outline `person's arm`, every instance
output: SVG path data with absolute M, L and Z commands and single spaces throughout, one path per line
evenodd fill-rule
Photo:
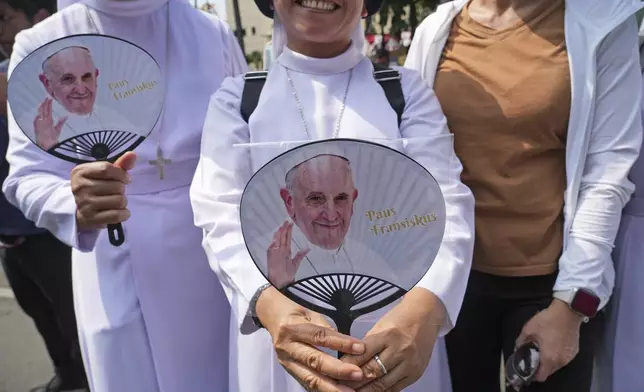
M 402 68 L 403 90 L 406 102 L 400 129 L 402 137 L 410 139 L 405 149 L 407 154 L 422 165 L 434 176 L 442 191 L 446 208 L 446 220 L 444 237 L 433 265 L 417 285 L 429 291 L 438 297 L 445 308 L 447 314 L 439 335 L 444 335 L 452 329 L 456 322 L 462 303 L 470 272 L 474 240 L 474 198 L 471 190 L 460 181 L 462 166 L 454 151 L 453 136 L 448 128 L 447 123 L 439 102 L 433 91 L 421 78 L 417 71 Z
M 22 211 L 22 213 L 38 227 L 47 229 L 63 242 L 82 251 L 93 250 L 99 230 L 79 231 L 76 220 L 76 212 L 77 208 L 69 179 L 73 164 L 54 157 L 43 151 L 28 139 L 18 126 L 9 107 L 8 117 L 9 144 L 7 154 L 7 160 L 10 166 L 10 172 L 3 184 L 2 189 L 8 201 Z M 29 30 L 17 34 L 10 63 L 9 80 L 12 76 L 13 70 L 17 64 L 37 47 L 28 33 L 35 34 Z
M 211 266 L 221 281 L 243 333 L 251 333 L 258 329 L 253 323 L 248 311 L 250 302 L 257 290 L 268 282 L 255 266 L 246 247 L 242 234 L 239 212 L 239 205 L 244 187 L 253 174 L 251 165 L 250 150 L 246 147 L 234 147 L 235 144 L 250 143 L 249 127 L 239 112 L 244 81 L 242 77 L 226 78 L 219 90 L 211 98 L 202 136 L 200 160 L 190 190 L 190 194 L 196 226 L 204 230 L 203 245 Z
M 578 190 L 570 189 L 566 192 L 579 191 L 578 203 L 573 215 L 567 245 L 559 261 L 559 271 L 553 291 L 566 291 L 577 288 L 586 288 L 600 297 L 600 307 L 605 306 L 611 295 L 614 284 L 614 268 L 611 256 L 623 209 L 635 188 L 628 178 L 629 171 L 640 153 L 642 137 L 641 106 L 642 94 L 642 79 L 640 71 L 637 30 L 634 17 L 615 29 L 600 46 L 597 57 L 597 76 L 594 111 L 589 118 L 591 122 L 587 158 L 582 164 L 582 176 Z M 542 382 L 575 358 L 579 349 L 579 333 L 583 318 L 570 309 L 567 303 L 554 299 L 548 308 L 540 312 L 526 323 L 516 341 L 517 347 L 529 342 L 536 342 L 540 347 L 541 361 L 535 379 Z
M 594 111 L 590 118 L 592 125 L 586 161 L 582 163 L 583 169 L 576 211 L 571 216 L 572 222 L 567 246 L 559 261 L 559 273 L 553 290 L 558 291 L 583 288 L 591 290 L 601 299 L 601 308 L 607 303 L 613 290 L 614 278 L 611 254 L 620 222 L 622 210 L 634 190 L 634 186 L 628 178 L 629 171 L 640 153 L 642 137 L 641 104 L 642 93 L 641 88 L 642 79 L 639 58 L 637 30 L 635 19 L 631 18 L 610 34 L 599 48 L 597 63 L 597 79 Z

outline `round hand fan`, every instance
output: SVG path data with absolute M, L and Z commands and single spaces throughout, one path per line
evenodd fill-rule
M 143 49 L 122 39 L 98 34 L 83 34 L 70 36 L 47 43 L 24 58 L 16 67 L 8 80 L 8 96 L 9 106 L 18 126 L 29 139 L 39 147 L 55 157 L 78 164 L 97 161 L 114 162 L 126 152 L 135 149 L 151 132 L 159 119 L 164 101 L 164 83 L 159 65 L 152 56 Z M 125 241 L 121 223 L 108 226 L 109 239 L 113 245 L 119 246 Z
M 352 323 L 359 317 L 379 309 L 400 298 L 422 278 L 433 263 L 442 241 L 445 225 L 445 204 L 439 185 L 429 172 L 417 162 L 400 152 L 376 143 L 350 139 L 328 139 L 299 146 L 277 156 L 255 173 L 246 186 L 241 199 L 240 213 L 242 234 L 249 252 L 256 265 L 268 281 L 294 302 L 331 318 L 341 333 L 350 334 Z

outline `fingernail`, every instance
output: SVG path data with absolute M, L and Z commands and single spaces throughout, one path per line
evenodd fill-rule
M 361 354 L 363 353 L 365 349 L 364 344 L 360 343 L 354 343 L 352 346 L 352 351 L 356 354 Z
M 363 375 L 362 371 L 356 371 L 351 373 L 351 377 L 353 380 L 360 381 L 363 379 Z

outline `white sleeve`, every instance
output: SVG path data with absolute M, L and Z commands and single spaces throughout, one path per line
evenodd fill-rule
M 94 248 L 100 230 L 79 231 L 76 222 L 76 206 L 69 179 L 73 164 L 54 157 L 39 148 L 27 138 L 15 121 L 9 104 L 8 115 L 9 144 L 7 152 L 7 160 L 10 166 L 10 172 L 3 185 L 2 189 L 8 201 L 15 206 L 38 227 L 48 230 L 63 242 L 81 251 L 88 252 Z M 17 35 L 10 63 L 9 78 L 18 63 L 36 48 L 28 35 L 29 31 L 23 31 Z
M 427 34 L 426 31 L 433 27 L 430 23 L 441 23 L 430 15 L 422 21 L 416 30 L 405 59 L 404 67 L 407 68 L 412 69 L 418 72 L 424 77 L 428 74 L 425 68 L 427 65 L 427 50 L 433 44 L 426 39 Z M 431 72 L 432 75 L 435 72 Z
M 233 146 L 239 143 L 250 143 L 249 127 L 240 114 L 241 95 L 244 83 L 243 77 L 227 78 L 211 99 L 203 131 L 200 160 L 190 190 L 190 194 L 196 226 L 204 231 L 203 245 L 211 266 L 221 282 L 243 333 L 251 333 L 257 329 L 248 315 L 249 304 L 257 289 L 268 282 L 255 265 L 247 249 L 241 232 L 240 211 L 240 202 L 243 190 L 253 173 L 250 152 L 247 148 Z
M 446 206 L 446 221 L 444 237 L 433 265 L 417 285 L 430 291 L 440 298 L 447 311 L 448 319 L 440 332 L 441 337 L 451 330 L 457 321 L 469 277 L 473 253 L 474 239 L 474 198 L 471 190 L 460 181 L 462 166 L 455 153 L 453 145 L 453 138 L 438 100 L 433 91 L 421 78 L 417 71 L 401 68 L 403 89 L 406 105 L 401 124 L 401 133 L 403 138 L 418 139 L 426 138 L 426 142 L 410 142 L 406 148 L 406 153 L 426 168 L 436 178 L 443 194 Z
M 637 29 L 635 18 L 631 18 L 608 35 L 598 50 L 596 91 L 593 114 L 589 117 L 592 122 L 587 156 L 584 162 L 577 207 L 573 214 L 569 240 L 559 262 L 559 271 L 554 290 L 563 291 L 575 288 L 587 288 L 600 297 L 600 307 L 605 306 L 611 296 L 614 284 L 614 271 L 611 254 L 621 218 L 622 210 L 634 191 L 634 186 L 627 177 L 640 152 L 642 137 L 641 104 L 642 96 L 642 79 L 639 58 Z

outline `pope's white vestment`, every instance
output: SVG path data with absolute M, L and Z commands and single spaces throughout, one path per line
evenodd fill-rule
M 234 312 L 232 340 L 230 392 L 299 392 L 304 390 L 281 366 L 277 360 L 269 334 L 264 330 L 255 331 L 247 314 L 249 303 L 256 291 L 266 280 L 253 263 L 244 242 L 240 226 L 239 204 L 244 187 L 254 173 L 270 160 L 284 151 L 270 143 L 332 138 L 351 68 L 353 73 L 338 136 L 342 138 L 375 139 L 410 139 L 405 151 L 432 172 L 441 186 L 447 205 L 446 233 L 436 262 L 419 284 L 435 293 L 443 302 L 448 312 L 449 321 L 440 334 L 447 333 L 457 318 L 469 274 L 473 245 L 474 202 L 471 192 L 460 181 L 461 166 L 453 152 L 448 128 L 438 102 L 431 90 L 414 71 L 402 69 L 402 84 L 406 105 L 401 127 L 382 89 L 373 76 L 373 66 L 363 54 L 361 45 L 354 45 L 336 58 L 322 59 L 310 58 L 285 48 L 272 67 L 255 111 L 247 124 L 239 113 L 244 81 L 241 77 L 229 78 L 211 100 L 204 129 L 201 158 L 191 189 L 191 195 L 196 224 L 204 229 L 205 235 L 203 243 L 211 265 L 221 280 Z M 422 379 L 405 390 L 416 392 L 449 392 L 451 388 L 443 340 L 438 339 L 432 359 Z M 355 322 L 352 332 L 354 336 L 361 337 L 375 324 L 372 316 Z M 289 73 L 300 101 L 310 134 L 306 132 L 288 78 Z
M 143 124 L 132 124 L 132 122 L 111 108 L 105 106 L 95 105 L 92 111 L 87 114 L 76 114 L 68 112 L 57 102 L 53 100 L 53 124 L 66 117 L 57 141 L 61 143 L 87 133 L 109 130 L 121 130 L 133 133 L 138 136 L 147 136 L 149 129 L 145 129 Z M 21 119 L 17 120 L 17 126 L 27 127 L 25 132 L 32 140 L 36 140 L 36 134 L 34 126 L 34 120 L 38 114 L 37 110 L 32 110 L 25 113 Z M 92 159 L 84 155 L 83 159 Z M 14 119 L 18 114 L 14 113 Z M 147 121 L 149 124 L 153 121 Z
M 79 231 L 75 218 L 76 207 L 69 180 L 73 165 L 50 156 L 31 143 L 18 128 L 13 117 L 9 113 L 10 144 L 8 154 L 11 171 L 4 185 L 6 197 L 39 226 L 49 230 L 73 248 L 73 282 L 81 345 L 92 392 L 227 392 L 230 307 L 216 276 L 209 267 L 201 245 L 202 232 L 194 226 L 189 198 L 189 186 L 198 162 L 199 145 L 209 99 L 226 77 L 246 72 L 245 60 L 231 31 L 220 21 L 197 10 L 184 0 L 135 0 L 131 1 L 83 0 L 67 7 L 17 36 L 9 76 L 18 62 L 41 45 L 70 34 L 101 33 L 128 40 L 144 48 L 158 61 L 166 78 L 167 91 L 164 113 L 150 136 L 136 151 L 138 159 L 126 189 L 131 218 L 123 224 L 126 238 L 123 245 L 114 248 L 108 241 L 107 231 Z M 165 158 L 173 161 L 165 167 L 165 179 L 160 179 L 158 168 L 149 163 L 157 158 L 158 142 Z
M 325 274 L 335 274 L 339 273 L 364 275 L 383 280 L 398 286 L 405 285 L 404 273 L 400 279 L 393 266 L 392 266 L 368 246 L 354 239 L 349 237 L 350 230 L 344 238 L 340 246 L 332 249 L 325 249 L 315 245 L 305 236 L 300 228 L 294 223 L 291 234 L 291 256 L 305 250 L 306 254 L 300 263 L 293 279 L 294 282 Z M 267 252 L 273 241 L 273 235 L 278 229 L 273 230 L 260 238 L 251 238 L 246 241 L 248 249 L 259 258 L 260 269 L 267 271 Z

